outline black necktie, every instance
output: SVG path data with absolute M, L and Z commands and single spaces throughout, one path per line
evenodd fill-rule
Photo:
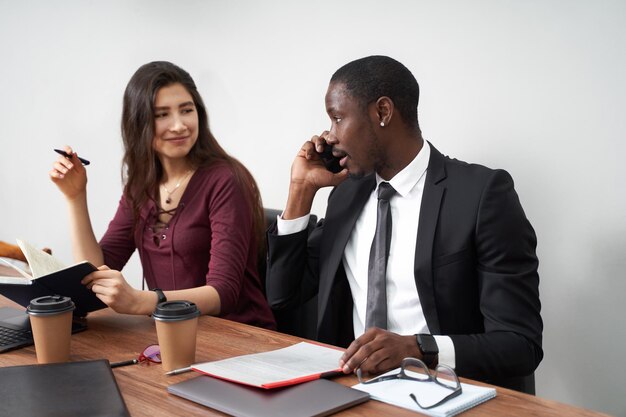
M 368 273 L 368 285 L 365 329 L 372 327 L 387 328 L 386 272 L 391 238 L 392 221 L 389 202 L 390 199 L 396 192 L 390 184 L 386 182 L 380 182 L 378 189 L 378 197 L 377 220 L 375 233 L 370 253 Z

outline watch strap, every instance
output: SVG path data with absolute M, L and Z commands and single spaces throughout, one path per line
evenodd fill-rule
M 167 301 L 167 299 L 164 293 L 161 289 L 157 288 L 156 288 L 151 291 L 154 291 L 157 295 L 158 299 L 157 300 L 157 305 L 159 304 Z
M 438 355 L 439 351 L 438 346 L 436 340 L 432 335 L 428 334 L 417 334 L 416 337 L 417 345 L 422 355 L 422 359 L 425 364 L 430 368 L 434 368 L 438 363 Z

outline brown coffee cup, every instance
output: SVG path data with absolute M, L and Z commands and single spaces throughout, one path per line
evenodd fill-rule
M 72 323 L 72 312 L 76 307 L 69 297 L 56 295 L 39 297 L 32 300 L 26 310 L 29 315 L 38 363 L 68 362 L 70 358 L 70 347 Z
M 158 340 L 160 348 L 163 370 L 166 371 L 187 367 L 195 362 L 196 338 L 198 318 L 200 312 L 195 303 L 181 300 L 179 301 L 168 301 L 158 304 L 152 316 L 155 320 Z

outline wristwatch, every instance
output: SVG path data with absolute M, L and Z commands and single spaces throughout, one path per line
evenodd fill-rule
M 437 343 L 435 339 L 432 335 L 428 334 L 417 334 L 416 337 L 417 344 L 419 349 L 422 354 L 422 359 L 425 364 L 430 368 L 434 368 L 438 363 L 438 354 L 439 352 Z
M 163 302 L 166 302 L 167 300 L 167 299 L 164 293 L 161 289 L 157 288 L 156 288 L 151 291 L 154 291 L 157 295 L 158 299 L 157 301 L 157 305 Z

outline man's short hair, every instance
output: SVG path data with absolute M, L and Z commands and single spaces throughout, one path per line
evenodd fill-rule
M 417 108 L 419 100 L 419 86 L 413 74 L 401 63 L 389 57 L 376 55 L 362 58 L 348 63 L 337 70 L 331 78 L 331 83 L 342 83 L 353 97 L 357 99 L 363 107 L 383 96 L 389 97 L 393 102 L 395 107 L 408 125 L 417 126 Z

